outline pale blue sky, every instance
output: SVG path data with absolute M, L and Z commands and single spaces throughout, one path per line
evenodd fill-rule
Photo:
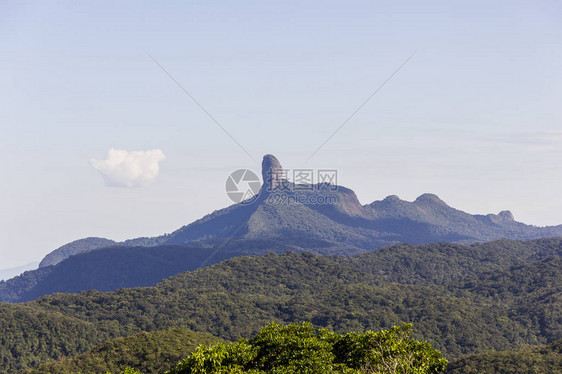
M 257 165 L 202 112 L 146 54 L 151 53 L 258 161 L 266 153 L 274 153 L 287 168 L 297 168 L 412 52 L 417 55 L 305 166 L 339 168 L 339 183 L 355 190 L 361 202 L 368 203 L 394 193 L 409 201 L 425 192 L 436 193 L 450 205 L 472 213 L 492 213 L 509 208 L 519 221 L 539 225 L 562 224 L 562 4 L 558 1 L 427 1 L 389 2 L 367 1 L 305 1 L 227 2 L 205 1 L 159 2 L 0 2 L 0 236 L 0 269 L 36 260 L 60 245 L 85 236 L 102 236 L 117 240 L 169 232 L 229 203 L 223 187 L 229 171 L 244 167 L 257 169 Z M 166 156 L 156 180 L 148 186 L 135 188 L 108 188 L 89 160 L 105 158 L 110 147 L 127 151 L 161 149 Z

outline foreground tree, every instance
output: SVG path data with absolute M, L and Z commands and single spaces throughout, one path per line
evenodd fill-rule
M 316 330 L 310 323 L 283 325 L 275 323 L 268 324 L 251 340 L 242 339 L 232 343 L 222 343 L 211 346 L 200 346 L 168 374 L 263 373 L 288 374 L 297 373 L 315 374 L 326 373 L 359 374 L 384 373 L 419 374 L 443 372 L 447 364 L 447 360 L 425 341 L 417 341 L 411 337 L 412 325 L 408 324 L 377 332 L 351 333 L 342 335 L 323 329 Z

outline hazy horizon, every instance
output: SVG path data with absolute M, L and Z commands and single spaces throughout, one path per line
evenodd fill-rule
M 0 8 L 0 146 L 2 182 L 0 189 L 1 270 L 37 261 L 57 247 L 82 237 L 98 236 L 116 240 L 167 233 L 231 203 L 224 191 L 225 178 L 235 169 L 248 168 L 259 172 L 262 155 L 273 153 L 286 168 L 337 168 L 339 184 L 354 190 L 363 205 L 393 194 L 410 202 L 423 193 L 435 193 L 452 207 L 477 215 L 511 210 L 518 221 L 541 226 L 562 224 L 562 164 L 562 64 L 562 4 L 554 1 L 484 2 L 404 2 L 400 4 L 377 2 L 290 1 L 269 4 L 200 2 L 46 3 L 3 2 Z M 414 57 L 307 163 L 307 158 L 413 53 Z M 250 157 L 208 117 L 150 57 L 151 55 L 232 135 L 255 160 Z

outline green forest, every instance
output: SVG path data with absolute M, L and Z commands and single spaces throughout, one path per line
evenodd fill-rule
M 405 323 L 413 323 L 412 339 L 427 342 L 449 360 L 449 372 L 467 372 L 478 363 L 502 361 L 493 354 L 511 356 L 532 346 L 549 346 L 562 338 L 562 239 L 544 239 L 527 242 L 503 240 L 479 245 L 435 244 L 417 246 L 400 244 L 354 257 L 333 257 L 289 252 L 284 254 L 234 258 L 208 267 L 174 276 L 153 287 L 122 289 L 112 292 L 89 291 L 76 294 L 55 294 L 22 304 L 0 304 L 0 358 L 4 372 L 11 373 L 32 369 L 44 373 L 120 371 L 130 366 L 139 371 L 168 370 L 200 344 L 213 344 L 219 339 L 227 341 L 250 339 L 271 322 L 289 324 L 307 321 L 314 327 L 340 334 L 387 330 Z M 121 362 L 109 353 L 118 346 L 127 346 L 131 356 Z M 539 359 L 557 356 L 538 350 L 534 357 Z M 158 360 L 167 362 L 159 367 Z

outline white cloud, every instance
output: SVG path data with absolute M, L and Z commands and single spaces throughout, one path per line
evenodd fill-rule
M 106 186 L 113 187 L 137 187 L 146 185 L 157 177 L 159 173 L 159 162 L 166 158 L 162 150 L 158 149 L 143 151 L 130 151 L 115 149 L 109 149 L 106 160 L 99 160 L 91 159 L 92 166 L 102 174 Z

